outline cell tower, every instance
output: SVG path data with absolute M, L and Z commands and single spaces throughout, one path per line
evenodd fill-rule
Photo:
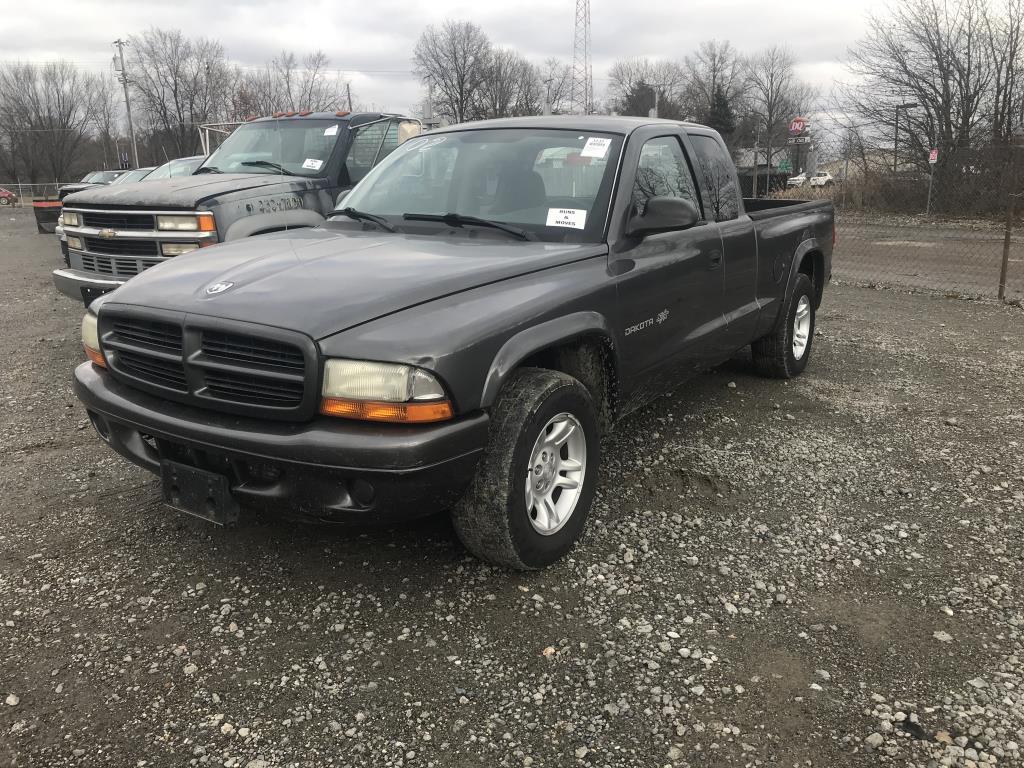
M 593 112 L 593 82 L 591 58 L 591 27 L 590 0 L 576 0 L 572 80 L 570 90 L 570 101 L 571 109 L 574 114 L 589 114 Z

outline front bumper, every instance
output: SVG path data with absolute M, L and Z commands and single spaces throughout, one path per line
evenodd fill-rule
M 227 475 L 232 495 L 244 506 L 280 511 L 333 522 L 389 522 L 429 514 L 447 508 L 461 496 L 470 481 L 487 440 L 488 416 L 481 413 L 441 424 L 420 426 L 376 425 L 323 417 L 307 423 L 273 422 L 232 416 L 169 402 L 121 385 L 107 372 L 85 362 L 74 371 L 74 389 L 100 435 L 117 452 L 146 469 L 159 474 L 162 460 L 171 460 Z
M 62 268 L 53 271 L 52 276 L 55 287 L 62 293 L 70 297 L 83 302 L 87 305 L 97 296 L 115 289 L 124 284 L 125 280 L 99 277 L 94 273 L 68 268 Z

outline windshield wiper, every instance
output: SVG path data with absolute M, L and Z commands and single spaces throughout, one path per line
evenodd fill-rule
M 258 160 L 254 161 L 244 161 L 239 164 L 243 166 L 260 167 L 270 168 L 283 174 L 290 175 L 290 172 L 281 165 L 275 162 L 266 160 Z
M 224 172 L 222 170 L 214 166 L 202 166 L 195 171 L 193 175 L 197 175 L 203 173 L 214 173 L 221 174 Z
M 438 214 L 408 213 L 403 214 L 403 219 L 415 221 L 432 221 L 441 222 L 454 227 L 461 227 L 466 225 L 493 228 L 510 234 L 522 240 L 531 241 L 537 240 L 537 236 L 529 231 L 501 222 L 450 212 L 442 215 Z
M 386 231 L 394 233 L 398 230 L 386 219 L 381 216 L 357 210 L 351 207 L 344 207 L 346 208 L 336 209 L 331 213 L 341 214 L 358 221 L 367 221 L 375 224 Z

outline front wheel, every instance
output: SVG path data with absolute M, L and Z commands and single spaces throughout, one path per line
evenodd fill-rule
M 0 206 L 8 206 L 12 204 L 11 199 L 6 197 L 0 197 Z
M 576 379 L 557 371 L 525 368 L 514 373 L 492 409 L 489 443 L 468 491 L 452 511 L 453 526 L 466 548 L 482 560 L 520 570 L 538 569 L 551 565 L 571 550 L 584 531 L 595 490 L 600 453 L 597 411 L 589 391 Z
M 808 275 L 800 273 L 782 311 L 780 319 L 772 333 L 752 344 L 752 356 L 755 367 L 760 374 L 774 378 L 792 378 L 803 372 L 810 358 L 815 326 L 814 287 Z

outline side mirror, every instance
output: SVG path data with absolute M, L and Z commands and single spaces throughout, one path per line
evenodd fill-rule
M 661 196 L 650 198 L 643 213 L 635 216 L 627 223 L 626 234 L 632 236 L 643 236 L 660 232 L 686 229 L 694 226 L 701 221 L 700 212 L 693 203 L 681 198 Z

